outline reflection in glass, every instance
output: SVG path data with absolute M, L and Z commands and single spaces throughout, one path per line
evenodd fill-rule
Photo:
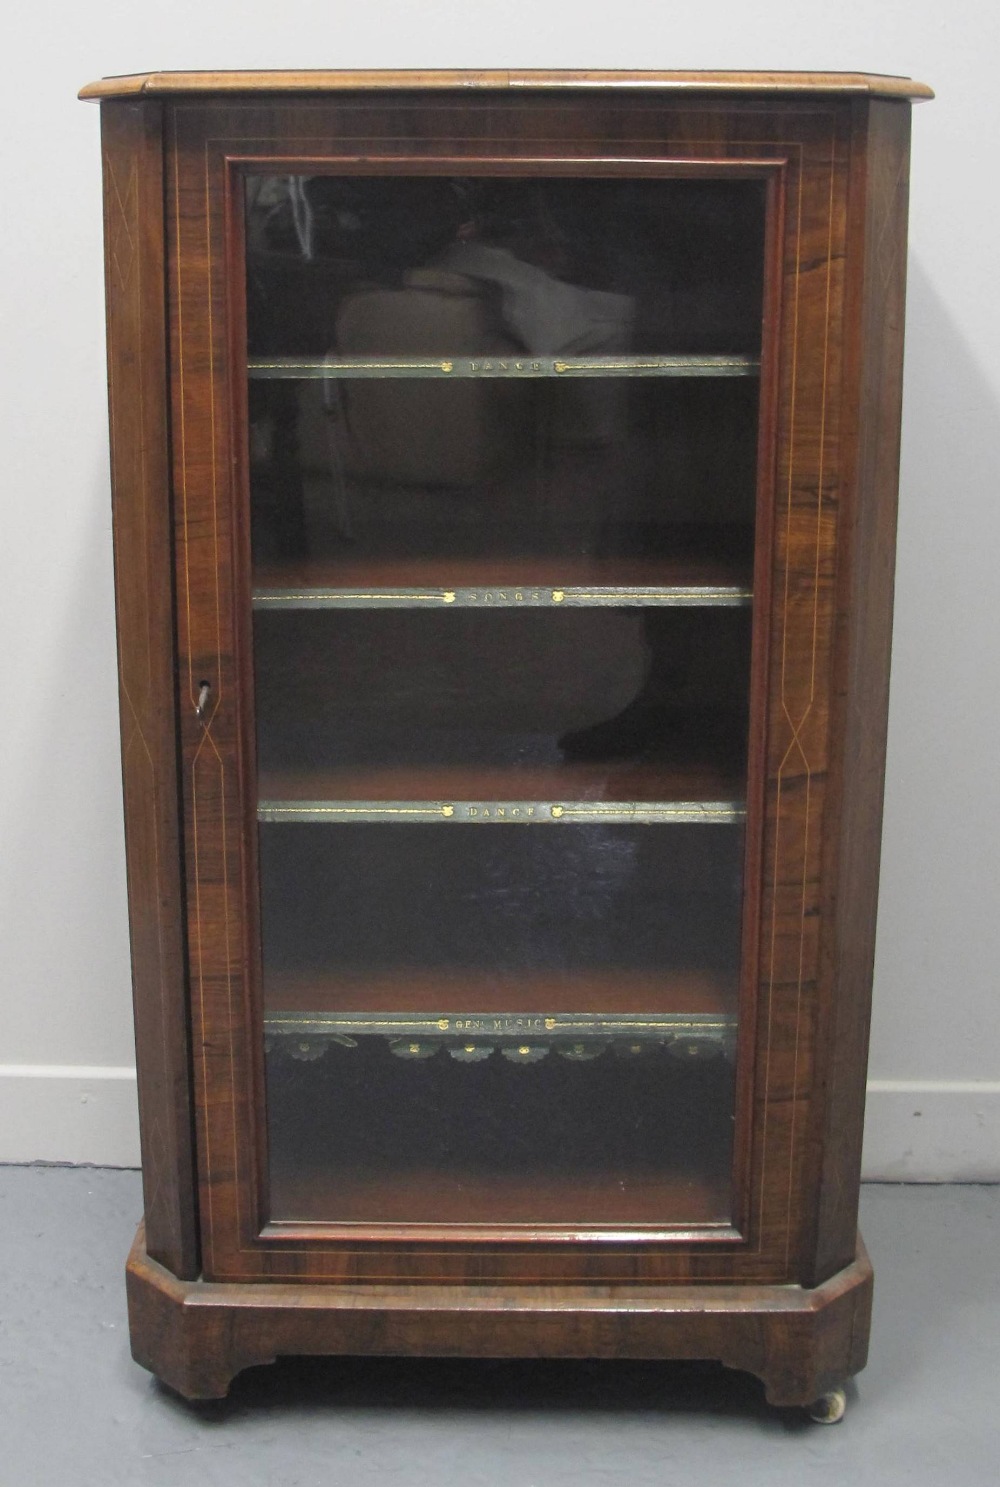
M 760 354 L 762 195 L 758 185 L 659 181 L 485 180 L 252 177 L 248 179 L 248 310 L 250 355 L 261 365 L 282 356 L 350 358 L 358 363 L 472 357 L 487 369 L 539 355 L 637 361 L 667 353 Z M 757 386 L 753 379 L 653 377 L 520 378 L 489 375 L 250 380 L 254 515 L 259 560 L 396 556 L 662 553 L 677 523 L 742 528 L 745 547 L 752 511 Z
M 261 613 L 256 620 L 258 759 L 261 793 L 274 799 L 288 793 L 417 794 L 422 798 L 462 796 L 488 773 L 493 785 L 472 792 L 519 798 L 541 788 L 542 794 L 601 795 L 611 798 L 658 798 L 672 779 L 719 780 L 719 789 L 740 794 L 746 731 L 749 611 L 741 608 L 582 607 L 561 608 L 299 610 Z

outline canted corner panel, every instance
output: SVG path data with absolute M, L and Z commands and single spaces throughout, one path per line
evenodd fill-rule
M 840 533 L 839 605 L 844 618 L 836 662 L 838 713 L 835 729 L 838 746 L 830 779 L 834 804 L 827 834 L 827 901 L 822 952 L 831 993 L 824 1011 L 823 1040 L 825 1102 L 814 1114 L 818 1206 L 810 1244 L 808 1283 L 819 1283 L 842 1267 L 853 1240 L 860 1179 L 866 1066 L 875 939 L 890 658 L 901 408 L 910 126 L 910 108 L 876 100 L 859 110 L 854 163 L 857 259 L 852 303 L 858 331 L 848 383 L 859 388 L 858 424 L 850 429 L 852 472 Z
M 565 104 L 461 105 L 379 108 L 379 137 L 364 104 L 175 108 L 168 181 L 176 459 L 178 468 L 177 559 L 189 912 L 202 1193 L 207 1239 L 206 1272 L 220 1279 L 267 1275 L 273 1278 L 419 1279 L 426 1260 L 435 1279 L 462 1278 L 470 1261 L 459 1253 L 316 1240 L 307 1249 L 256 1236 L 253 1018 L 247 944 L 252 917 L 246 892 L 244 783 L 235 677 L 244 616 L 235 609 L 233 449 L 230 419 L 224 204 L 227 158 L 247 155 L 322 158 L 355 149 L 392 155 L 409 139 L 422 156 L 474 154 L 487 143 L 494 156 L 508 143 L 519 159 L 548 154 L 553 141 L 586 153 L 699 159 L 763 158 L 784 162 L 787 180 L 775 472 L 766 805 L 763 852 L 750 1244 L 723 1254 L 675 1246 L 630 1253 L 605 1245 L 577 1260 L 479 1244 L 474 1265 L 482 1281 L 739 1279 L 794 1279 L 805 1219 L 800 1186 L 813 1071 L 822 824 L 826 783 L 839 472 L 840 335 L 843 310 L 848 115 L 843 107 L 718 109 L 638 106 L 623 126 L 620 108 L 597 107 L 589 139 L 573 136 Z M 202 677 L 213 683 L 211 708 L 203 724 L 193 714 Z
M 198 1273 L 197 1237 L 192 1204 L 193 1163 L 180 880 L 177 765 L 172 698 L 173 651 L 162 251 L 162 155 L 159 105 L 134 104 L 105 106 L 102 121 L 109 363 L 109 398 L 123 780 L 146 1228 L 150 1253 L 182 1279 Z
M 837 550 L 841 487 L 840 413 L 849 153 L 848 119 L 840 114 L 825 156 L 806 166 L 799 199 L 789 198 L 775 496 L 775 539 L 770 659 L 767 812 L 761 933 L 761 1084 L 755 1128 L 759 1138 L 759 1241 L 764 1249 L 783 1258 L 787 1279 L 797 1279 L 815 1195 L 805 1185 L 811 1107 L 815 1098 L 815 1040 L 819 992 L 824 819 L 830 742 L 830 691 L 836 615 Z

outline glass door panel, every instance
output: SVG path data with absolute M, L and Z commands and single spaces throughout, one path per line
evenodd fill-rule
M 760 183 L 731 181 L 253 176 L 246 178 L 248 363 L 260 886 L 271 1222 L 687 1227 L 730 1223 L 742 909 L 764 215 Z

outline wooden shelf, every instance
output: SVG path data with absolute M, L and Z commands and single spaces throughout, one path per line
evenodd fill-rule
M 612 1017 L 596 1014 L 516 1014 L 480 1012 L 473 1014 L 341 1014 L 323 1017 L 310 1013 L 266 1016 L 264 1024 L 267 1052 L 301 1062 L 314 1062 L 332 1049 L 357 1049 L 374 1038 L 384 1042 L 395 1057 L 413 1062 L 446 1056 L 459 1063 L 484 1063 L 496 1057 L 516 1065 L 534 1065 L 551 1057 L 577 1062 L 590 1062 L 605 1055 L 635 1061 L 663 1048 L 683 1062 L 735 1056 L 736 1019 L 685 1015 L 624 1015 Z
M 445 1054 L 457 1062 L 482 1063 L 496 1056 L 516 1065 L 534 1065 L 551 1056 L 585 1063 L 607 1054 L 634 1060 L 663 1048 L 682 1061 L 735 1055 L 736 1023 L 735 1015 L 620 1013 L 513 1013 L 482 1010 L 468 1013 L 376 1013 L 342 1012 L 320 1015 L 314 1011 L 267 1014 L 264 1020 L 265 1043 L 270 1054 L 284 1054 L 299 1062 L 315 1062 L 331 1049 L 356 1049 L 373 1038 L 382 1040 L 397 1058 L 422 1061 Z
M 315 608 L 458 608 L 611 606 L 746 606 L 753 600 L 749 564 L 690 551 L 671 559 L 515 557 L 489 560 L 452 558 L 369 561 L 315 559 L 257 568 L 252 602 L 256 610 Z
M 382 1039 L 399 1058 L 423 1060 L 445 1053 L 458 1062 L 483 1062 L 496 1055 L 516 1064 L 534 1064 L 551 1055 L 584 1062 L 609 1052 L 635 1059 L 664 1046 L 680 1059 L 734 1055 L 737 1029 L 736 986 L 706 972 L 684 971 L 675 973 L 591 972 L 567 979 L 537 973 L 516 976 L 446 970 L 440 973 L 381 977 L 365 980 L 270 974 L 265 981 L 264 1031 L 271 1052 L 311 1063 L 334 1047 L 357 1048 L 361 1040 Z
M 265 823 L 520 824 L 738 824 L 746 817 L 742 783 L 733 776 L 692 767 L 688 769 L 651 765 L 563 764 L 546 769 L 400 768 L 263 774 L 259 781 L 258 821 Z
M 272 1223 L 335 1223 L 475 1226 L 496 1224 L 553 1227 L 576 1231 L 590 1227 L 616 1229 L 637 1225 L 668 1229 L 729 1223 L 731 1212 L 731 1179 L 729 1173 L 663 1175 L 645 1172 L 602 1172 L 556 1177 L 547 1172 L 544 1181 L 508 1174 L 492 1174 L 487 1180 L 477 1171 L 410 1170 L 376 1178 L 357 1171 L 332 1170 L 317 1165 L 296 1169 L 275 1162 L 272 1169 L 271 1194 Z
M 585 973 L 557 975 L 540 971 L 514 975 L 484 967 L 474 970 L 444 966 L 418 972 L 361 978 L 329 974 L 265 970 L 264 985 L 265 1018 L 295 1016 L 323 1018 L 349 1012 L 358 1015 L 401 1014 L 428 1015 L 428 1009 L 446 1008 L 449 1018 L 476 1016 L 487 1006 L 512 1015 L 674 1015 L 713 1020 L 734 1017 L 738 989 L 734 982 L 716 973 L 686 969 L 666 972 L 588 969 Z
M 744 377 L 760 375 L 760 360 L 756 357 L 736 353 L 717 355 L 618 355 L 579 357 L 563 357 L 523 355 L 438 358 L 370 357 L 312 357 L 272 356 L 249 359 L 247 374 L 253 380 L 325 380 L 337 378 L 366 379 L 507 379 L 516 380 L 642 377 Z
M 413 766 L 285 772 L 261 772 L 258 783 L 258 818 L 270 820 L 283 803 L 291 806 L 371 803 L 374 808 L 407 802 L 438 815 L 445 804 L 491 806 L 502 803 L 545 806 L 667 806 L 720 807 L 733 819 L 742 819 L 744 784 L 736 774 L 697 766 L 622 763 L 570 763 L 532 768 L 427 767 Z M 554 819 L 566 818 L 567 810 Z
M 258 821 L 267 824 L 437 824 L 610 825 L 669 824 L 737 824 L 745 818 L 745 807 L 736 801 L 632 802 L 625 801 L 577 802 L 562 800 L 477 800 L 473 802 L 406 799 L 388 801 L 360 800 L 339 801 L 323 799 L 296 801 L 266 799 L 258 802 Z

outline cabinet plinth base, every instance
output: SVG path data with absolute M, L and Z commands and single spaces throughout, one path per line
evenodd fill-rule
M 134 1359 L 187 1399 L 224 1398 L 233 1377 L 245 1368 L 274 1361 L 278 1355 L 409 1355 L 422 1356 L 711 1359 L 762 1378 L 770 1404 L 808 1406 L 864 1367 L 867 1355 L 873 1272 L 859 1236 L 856 1261 L 813 1290 L 789 1285 L 685 1285 L 637 1288 L 448 1286 L 369 1286 L 181 1281 L 147 1256 L 141 1225 L 127 1267 L 130 1332 Z

